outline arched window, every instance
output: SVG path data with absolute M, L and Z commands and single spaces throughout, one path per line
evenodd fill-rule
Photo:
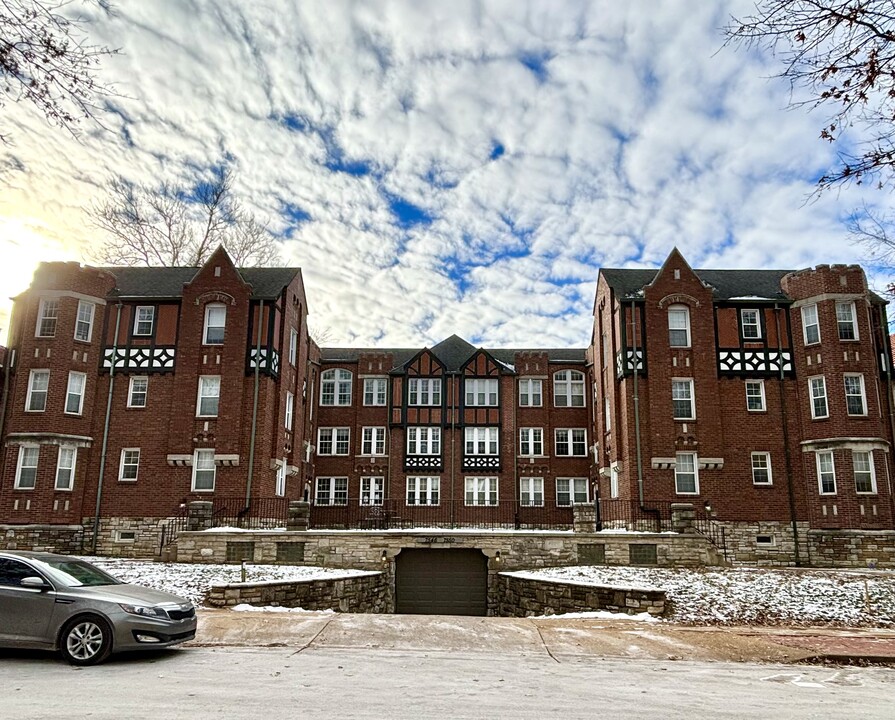
M 689 308 L 684 305 L 671 305 L 668 310 L 669 344 L 672 347 L 691 347 L 690 322 Z
M 584 407 L 584 374 L 580 372 L 571 370 L 564 370 L 554 373 L 554 403 L 555 407 Z
M 324 406 L 350 406 L 352 401 L 352 375 L 350 371 L 338 368 L 324 371 L 321 376 L 321 393 L 320 404 Z

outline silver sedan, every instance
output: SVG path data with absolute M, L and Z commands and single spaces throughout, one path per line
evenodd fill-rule
M 195 638 L 197 623 L 195 608 L 190 600 L 142 586 L 123 583 L 86 561 L 71 556 L 20 551 L 0 551 L 0 647 L 58 650 L 69 662 L 80 666 L 100 663 L 113 652 L 168 647 Z

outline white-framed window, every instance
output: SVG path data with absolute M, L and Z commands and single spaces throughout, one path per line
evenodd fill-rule
M 499 428 L 494 426 L 475 426 L 464 428 L 465 442 L 465 456 L 498 455 L 499 433 Z
M 380 476 L 361 477 L 361 491 L 360 504 L 367 506 L 379 506 L 383 505 L 384 491 L 384 477 Z
M 684 305 L 671 305 L 668 310 L 669 346 L 674 347 L 686 348 L 691 346 L 690 331 L 690 317 L 689 308 Z
M 224 342 L 226 319 L 226 305 L 216 303 L 206 304 L 205 313 L 203 335 L 203 343 L 206 345 L 220 345 Z
M 678 378 L 672 380 L 673 418 L 677 420 L 695 420 L 694 382 L 692 378 Z
M 134 408 L 144 408 L 147 406 L 148 392 L 148 376 L 132 376 L 129 381 L 128 398 L 127 407 Z
M 465 477 L 465 506 L 496 506 L 498 503 L 498 477 Z
M 542 507 L 544 504 L 544 481 L 542 477 L 521 477 L 519 480 L 520 496 L 520 505 L 531 507 Z
M 619 469 L 617 463 L 610 464 L 610 498 L 618 498 L 619 494 Z
M 287 465 L 285 458 L 283 461 L 277 464 L 275 486 L 275 495 L 281 497 L 285 495 L 286 489 Z
M 584 407 L 584 374 L 580 372 L 571 370 L 564 370 L 554 373 L 554 407 Z
M 419 426 L 407 427 L 407 455 L 440 455 L 441 451 L 441 427 Z
M 748 412 L 761 412 L 766 410 L 765 386 L 763 380 L 747 380 L 745 383 L 745 388 L 747 407 Z
M 587 456 L 586 430 L 584 428 L 557 428 L 555 431 L 555 456 Z
M 285 416 L 284 420 L 285 428 L 292 433 L 294 418 L 294 397 L 293 392 L 287 391 L 285 401 Z
M 861 494 L 877 494 L 877 488 L 874 463 L 872 451 L 852 451 L 854 475 L 856 493 Z
M 298 332 L 295 328 L 290 328 L 289 360 L 289 361 L 292 366 L 296 366 L 298 351 L 298 341 L 299 337 Z
M 57 299 L 42 299 L 40 302 L 35 334 L 38 337 L 50 338 L 55 336 L 56 329 L 58 318 L 59 303 Z
M 350 427 L 325 427 L 318 429 L 317 455 L 348 455 L 350 448 Z
M 76 464 L 77 447 L 61 445 L 58 450 L 57 464 L 55 482 L 55 490 L 60 491 L 68 491 L 72 490 Z
M 409 378 L 408 383 L 408 404 L 412 406 L 436 406 L 441 404 L 441 397 L 442 383 L 441 379 L 433 378 Z
M 587 503 L 589 499 L 588 482 L 587 478 L 556 478 L 556 502 L 557 506 L 569 506 L 573 504 L 580 504 Z
M 855 492 L 861 495 L 876 495 L 876 469 L 873 465 L 873 453 L 869 451 L 862 451 L 852 450 L 852 463 L 855 473 Z
M 72 371 L 69 373 L 65 409 L 65 414 L 82 415 L 86 381 L 86 374 Z
M 434 506 L 439 505 L 440 477 L 436 476 L 408 476 L 406 480 L 407 492 L 406 505 L 427 505 Z
M 803 338 L 806 345 L 812 345 L 820 342 L 820 330 L 818 318 L 818 310 L 816 304 L 802 306 L 801 311 L 803 330 Z
M 836 495 L 836 479 L 834 457 L 832 451 L 821 451 L 816 453 L 816 460 L 818 477 L 819 493 L 822 495 Z
M 828 417 L 828 410 L 826 386 L 824 376 L 809 377 L 809 388 L 811 400 L 811 412 L 812 418 L 817 419 Z
M 847 414 L 851 416 L 863 416 L 867 414 L 867 408 L 864 378 L 863 374 L 844 374 L 844 385 Z
M 135 481 L 138 479 L 141 449 L 139 448 L 123 448 L 121 452 L 118 479 L 120 481 Z
M 368 456 L 384 456 L 386 453 L 386 427 L 362 427 L 362 440 L 361 455 Z
M 134 333 L 135 336 L 150 336 L 153 334 L 155 314 L 155 306 L 136 306 L 135 310 Z
M 845 302 L 836 302 L 835 306 L 839 340 L 858 340 L 858 334 L 855 307 L 855 303 L 850 300 Z
M 350 406 L 352 401 L 352 372 L 339 368 L 335 368 L 324 371 L 321 376 L 321 390 L 320 405 L 325 406 Z
M 31 370 L 29 376 L 29 382 L 25 408 L 26 412 L 42 412 L 46 410 L 50 372 L 49 370 Z
M 544 454 L 543 443 L 543 428 L 519 428 L 520 449 L 519 454 L 522 456 L 541 456 Z
M 386 405 L 387 399 L 387 378 L 364 378 L 364 387 L 363 404 L 366 406 L 382 406 Z
M 771 485 L 773 481 L 772 478 L 772 471 L 770 453 L 766 452 L 751 452 L 751 461 L 753 484 L 758 485 Z
M 494 378 L 465 379 L 465 404 L 468 407 L 479 406 L 498 406 L 498 380 Z
M 95 310 L 95 304 L 90 302 L 79 300 L 75 326 L 74 339 L 79 341 L 90 342 L 92 337 L 92 333 Z
M 19 449 L 14 486 L 15 489 L 34 489 L 36 485 L 36 481 L 40 449 L 38 445 L 21 445 Z
M 215 375 L 213 376 L 200 376 L 198 387 L 198 397 L 197 402 L 196 415 L 200 417 L 214 417 L 218 416 L 221 384 L 221 380 L 220 376 Z
M 759 311 L 756 309 L 740 309 L 740 317 L 741 335 L 744 340 L 756 340 L 762 337 Z
M 698 476 L 698 467 L 695 453 L 677 453 L 675 465 L 675 483 L 676 493 L 680 495 L 684 494 L 691 495 L 699 494 Z
M 348 477 L 318 477 L 316 483 L 315 504 L 321 506 L 344 506 L 348 504 Z
M 519 380 L 519 407 L 542 407 L 543 383 L 541 379 L 529 378 L 523 378 Z
M 193 465 L 192 490 L 198 492 L 203 491 L 210 492 L 215 490 L 216 470 L 215 453 L 214 449 L 200 449 L 195 452 Z

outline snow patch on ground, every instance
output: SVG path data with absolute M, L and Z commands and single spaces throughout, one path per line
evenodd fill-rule
M 591 612 L 580 612 L 538 616 L 534 616 L 537 620 L 552 619 L 571 619 L 578 618 L 645 622 L 652 623 L 659 622 L 659 619 L 647 613 L 628 614 L 608 611 L 593 611 Z
M 247 604 L 239 604 L 230 609 L 237 612 L 251 612 L 274 613 L 298 613 L 315 615 L 328 614 L 335 614 L 331 608 L 323 611 L 306 610 L 299 607 L 294 608 L 278 606 L 255 606 Z
M 665 620 L 677 623 L 701 625 L 776 625 L 895 626 L 895 573 L 878 571 L 786 570 L 747 568 L 721 569 L 674 569 L 594 566 L 576 566 L 525 572 L 524 576 L 538 579 L 618 587 L 651 587 L 665 590 L 668 604 Z

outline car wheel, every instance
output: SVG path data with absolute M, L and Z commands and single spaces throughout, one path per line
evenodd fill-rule
M 64 627 L 60 637 L 60 651 L 62 655 L 69 663 L 77 665 L 91 665 L 99 663 L 106 659 L 111 652 L 112 646 L 112 632 L 108 623 L 103 619 L 94 615 L 86 615 L 75 618 Z

